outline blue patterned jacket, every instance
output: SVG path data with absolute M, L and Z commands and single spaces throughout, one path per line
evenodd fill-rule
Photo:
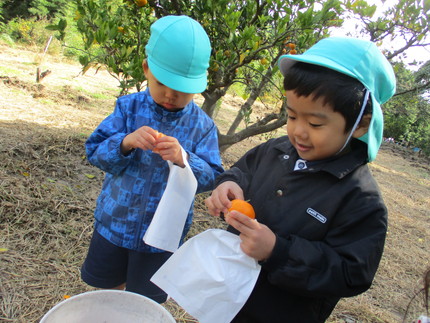
M 147 90 L 145 91 L 123 96 L 118 99 L 113 113 L 103 120 L 86 142 L 85 146 L 89 162 L 105 172 L 105 179 L 97 203 L 95 211 L 95 228 L 101 235 L 114 244 L 129 249 L 146 252 L 160 252 L 160 250 L 145 244 L 142 240 L 144 234 L 151 221 L 166 186 L 169 172 L 168 164 L 159 155 L 149 150 L 137 149 L 125 157 L 120 151 L 120 144 L 126 135 L 145 125 L 177 139 L 189 156 L 189 164 L 198 182 L 197 193 L 207 191 L 213 188 L 215 178 L 223 171 L 218 145 L 217 129 L 212 119 L 192 101 L 183 109 L 177 112 L 170 112 L 155 103 Z M 191 226 L 193 214 L 193 204 L 190 209 L 183 233 L 182 240 Z

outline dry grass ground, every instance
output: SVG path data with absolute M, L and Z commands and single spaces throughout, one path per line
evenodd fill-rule
M 92 289 L 80 281 L 79 269 L 85 255 L 92 229 L 92 214 L 103 176 L 102 172 L 88 164 L 85 158 L 83 145 L 87 136 L 112 109 L 117 92 L 116 81 L 105 72 L 89 71 L 86 76 L 79 75 L 80 66 L 54 57 L 46 57 L 40 68 L 53 71 L 39 84 L 35 83 L 36 66 L 40 59 L 34 51 L 0 46 L 0 322 L 37 322 L 50 308 L 63 299 L 64 295 L 75 295 Z M 407 306 L 415 294 L 422 286 L 422 275 L 429 265 L 430 231 L 428 212 L 430 208 L 430 162 L 394 146 L 384 146 L 371 168 L 380 186 L 389 210 L 389 231 L 384 255 L 372 288 L 364 294 L 341 301 L 330 318 L 329 322 L 402 322 Z M 218 220 L 208 217 L 202 204 L 204 196 L 199 196 L 196 206 L 196 216 L 190 235 L 194 235 L 208 228 L 222 225 Z M 227 167 L 247 149 L 258 142 L 258 137 L 229 148 L 222 156 Z M 178 322 L 197 322 L 172 301 L 166 305 Z M 424 311 L 421 296 L 413 302 L 405 322 L 410 322 Z

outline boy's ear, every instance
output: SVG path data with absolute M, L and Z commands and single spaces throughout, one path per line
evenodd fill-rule
M 369 128 L 371 119 L 372 118 L 372 114 L 367 114 L 363 116 L 361 121 L 358 125 L 352 136 L 352 137 L 357 138 L 358 138 L 366 134 Z
M 142 66 L 145 76 L 147 76 L 148 71 L 149 67 L 146 59 L 145 58 L 142 62 Z

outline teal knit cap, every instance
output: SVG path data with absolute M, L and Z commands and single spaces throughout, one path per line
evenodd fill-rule
M 375 44 L 369 41 L 346 37 L 330 37 L 320 41 L 313 46 L 301 55 L 284 55 L 279 58 L 278 65 L 282 74 L 286 75 L 290 67 L 297 61 L 322 66 L 336 71 L 342 73 L 359 80 L 370 93 L 373 109 L 372 116 L 368 131 L 365 135 L 359 138 L 368 145 L 368 157 L 369 161 L 373 161 L 376 157 L 378 151 L 382 141 L 383 131 L 383 115 L 380 105 L 386 102 L 394 95 L 396 88 L 396 79 L 391 65 Z

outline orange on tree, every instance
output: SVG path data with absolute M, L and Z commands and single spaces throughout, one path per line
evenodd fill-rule
M 237 211 L 251 218 L 251 219 L 255 219 L 255 212 L 253 206 L 248 202 L 243 200 L 237 199 L 235 199 L 231 201 L 232 205 L 231 206 L 228 210 L 229 212 L 233 211 Z
M 297 46 L 293 43 L 288 43 L 288 47 L 292 50 L 294 50 L 296 47 Z
M 297 52 L 295 49 L 291 49 L 289 53 L 290 54 L 294 55 L 298 53 Z
M 76 10 L 75 13 L 74 21 L 75 19 L 75 21 L 79 20 L 82 16 L 78 10 Z
M 260 61 L 261 64 L 265 65 L 269 64 L 269 62 L 266 58 L 262 58 Z
M 146 5 L 147 4 L 147 0 L 135 0 L 135 3 L 140 7 L 142 7 Z

